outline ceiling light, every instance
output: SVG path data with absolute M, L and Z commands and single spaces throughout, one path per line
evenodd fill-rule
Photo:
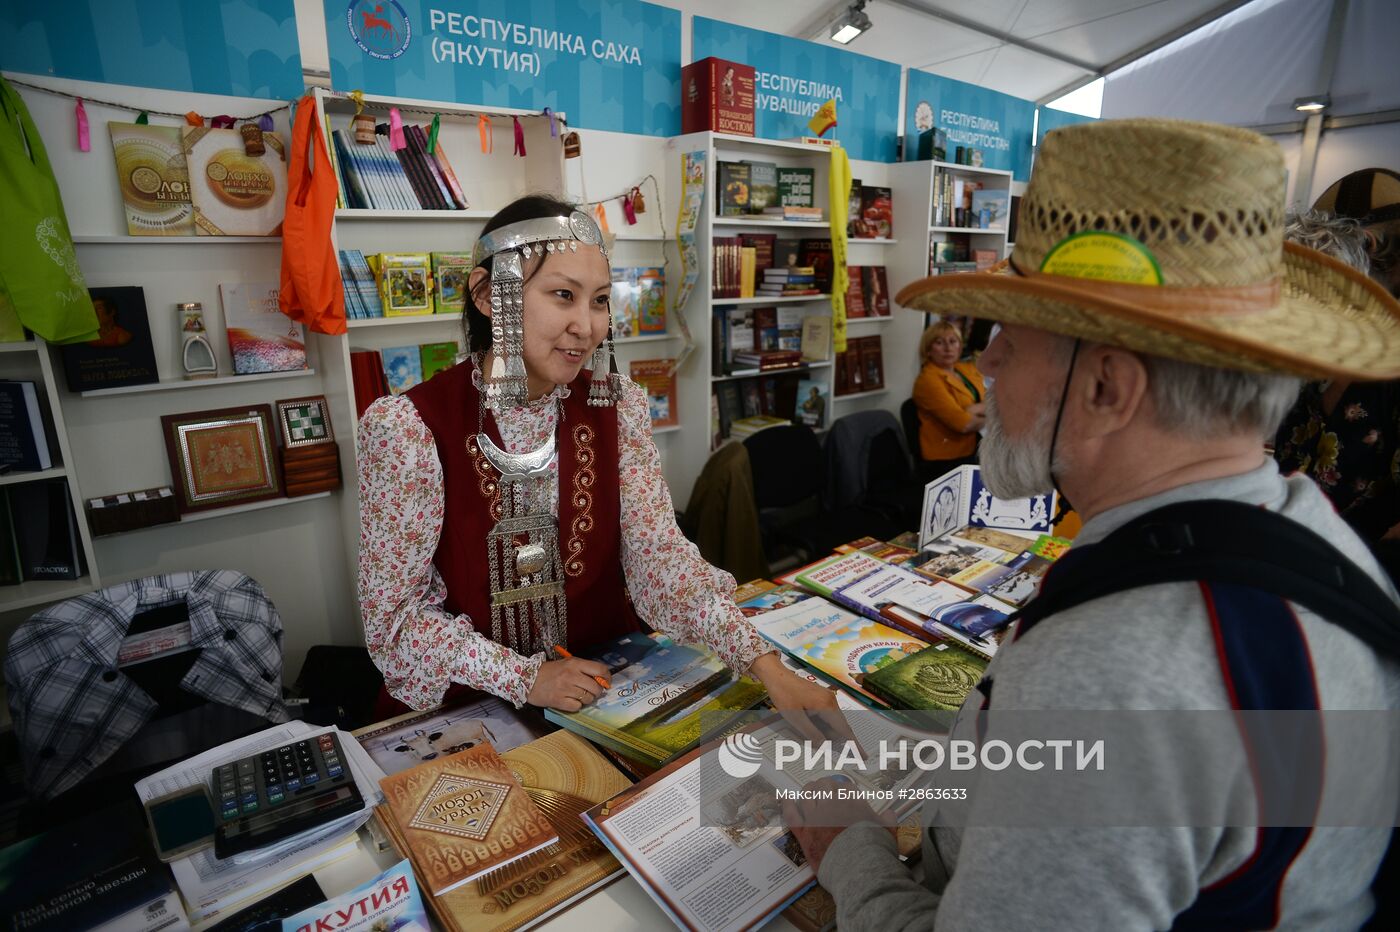
M 861 34 L 871 28 L 871 22 L 868 16 L 864 12 L 865 0 L 858 0 L 848 8 L 830 25 L 830 37 L 834 42 L 844 45 L 849 43 Z
M 1294 109 L 1300 112 L 1309 113 L 1321 112 L 1331 105 L 1330 94 L 1317 94 L 1297 98 L 1293 103 Z

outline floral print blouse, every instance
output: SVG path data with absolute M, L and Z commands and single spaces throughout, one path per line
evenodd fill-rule
M 1310 476 L 1321 486 L 1340 515 L 1368 542 L 1374 542 L 1400 520 L 1400 381 L 1374 383 L 1355 382 L 1347 387 L 1330 415 L 1323 412 L 1322 399 L 1325 383 L 1308 383 L 1277 434 L 1275 454 L 1284 473 L 1298 471 Z
M 407 397 L 378 398 L 366 411 L 359 425 L 359 490 L 361 531 L 358 588 L 368 650 L 383 673 L 388 693 L 415 709 L 438 705 L 450 683 L 464 683 L 523 706 L 545 655 L 523 656 L 475 630 L 467 616 L 454 616 L 445 610 L 446 588 L 433 562 L 444 519 L 442 470 L 432 435 Z M 680 533 L 652 435 L 646 397 L 641 387 L 625 378 L 618 406 L 622 565 L 629 594 L 641 619 L 679 641 L 705 643 L 730 667 L 741 672 L 769 648 L 733 603 L 734 577 L 704 561 L 695 546 Z M 496 418 L 507 453 L 536 449 L 556 430 L 556 397 L 566 397 L 568 387 L 559 385 L 552 394 Z M 557 463 L 550 491 L 551 507 L 558 513 Z M 480 389 L 480 371 L 472 373 Z

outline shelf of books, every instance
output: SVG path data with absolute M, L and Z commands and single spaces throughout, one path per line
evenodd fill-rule
M 710 423 L 711 432 L 686 432 L 681 459 L 668 475 L 679 504 L 716 445 L 776 424 L 797 422 L 824 431 L 832 422 L 838 366 L 832 348 L 831 286 L 833 278 L 828 146 L 697 132 L 671 140 L 672 159 L 669 189 L 679 199 L 688 180 L 692 196 L 703 188 L 703 202 L 695 221 L 698 284 L 684 312 L 696 337 L 698 353 L 686 363 L 680 401 L 682 423 Z M 848 203 L 847 257 L 849 285 L 844 297 L 849 323 L 891 320 L 893 281 L 886 264 L 899 246 L 887 164 L 858 162 L 852 165 L 857 178 Z M 870 334 L 872 345 L 882 343 L 887 327 Z
M 11 470 L 0 476 L 0 613 L 29 608 L 89 591 L 98 585 L 92 539 L 81 509 L 82 496 L 75 471 L 66 467 L 73 459 L 53 365 L 45 343 L 37 337 L 31 342 L 38 353 L 0 355 L 0 463 Z

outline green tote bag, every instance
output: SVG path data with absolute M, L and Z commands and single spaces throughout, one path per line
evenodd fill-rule
M 96 339 L 98 327 L 95 312 L 74 249 L 59 191 L 42 141 L 23 101 L 5 79 L 0 76 L 0 286 L 7 292 L 22 324 L 52 343 Z

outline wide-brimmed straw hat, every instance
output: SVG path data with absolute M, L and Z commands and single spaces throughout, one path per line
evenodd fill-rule
M 1279 146 L 1254 132 L 1221 125 L 1157 119 L 1133 119 L 1081 124 L 1053 131 L 1045 137 L 1020 212 L 1017 240 L 1010 261 L 988 273 L 933 276 L 905 286 L 895 300 L 905 308 L 1011 322 L 1145 353 L 1224 368 L 1312 376 L 1380 379 L 1400 377 L 1400 306 L 1384 289 L 1344 263 L 1284 240 L 1285 169 Z

